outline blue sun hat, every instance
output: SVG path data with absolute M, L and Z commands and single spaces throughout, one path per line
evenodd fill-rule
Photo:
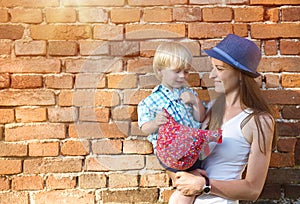
M 208 56 L 217 59 L 226 63 L 234 67 L 235 68 L 240 70 L 251 77 L 255 78 L 261 75 L 256 71 L 258 66 L 261 59 L 261 53 L 259 49 L 255 43 L 247 39 L 238 36 L 233 34 L 229 34 L 223 40 L 210 50 L 205 50 Z

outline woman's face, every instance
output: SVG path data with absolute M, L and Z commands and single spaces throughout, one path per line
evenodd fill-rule
M 240 83 L 241 72 L 233 68 L 229 65 L 221 61 L 214 58 L 211 58 L 212 64 L 213 64 L 213 68 L 211 72 L 210 73 L 209 78 L 213 80 L 214 82 L 215 87 L 215 91 L 219 93 L 223 93 L 227 94 L 233 91 L 235 91 L 239 89 Z

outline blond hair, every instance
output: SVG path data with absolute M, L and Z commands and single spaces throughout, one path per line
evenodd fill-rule
M 159 77 L 158 71 L 167 68 L 177 70 L 188 70 L 190 69 L 193 56 L 188 48 L 181 44 L 176 42 L 166 42 L 161 44 L 160 44 L 156 50 L 153 61 L 153 69 L 156 76 L 159 80 L 161 80 L 160 75 Z

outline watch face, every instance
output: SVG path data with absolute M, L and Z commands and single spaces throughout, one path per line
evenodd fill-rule
M 211 190 L 209 186 L 206 186 L 203 190 L 203 192 L 207 194 L 208 193 L 210 193 L 210 189 Z

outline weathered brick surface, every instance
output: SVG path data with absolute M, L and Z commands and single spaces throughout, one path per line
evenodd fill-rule
M 257 203 L 269 203 L 294 202 L 299 199 L 300 131 L 300 110 L 299 75 L 300 33 L 299 0 L 126 0 L 0 0 L 0 180 L 0 203 L 32 204 L 59 203 L 91 204 L 100 203 L 167 203 L 173 191 L 172 183 L 155 155 L 146 134 L 141 131 L 137 122 L 137 104 L 151 93 L 151 90 L 160 83 L 154 74 L 152 63 L 156 48 L 164 41 L 177 41 L 189 48 L 193 56 L 192 69 L 186 82 L 198 93 L 200 99 L 207 102 L 216 97 L 213 81 L 208 76 L 213 66 L 203 50 L 210 49 L 230 32 L 253 40 L 262 52 L 262 60 L 258 69 L 263 75 L 255 80 L 263 91 L 263 96 L 274 109 L 279 135 L 276 151 L 273 152 L 266 183 Z M 250 201 L 241 201 L 241 204 L 248 204 Z
M 71 189 L 75 188 L 76 184 L 76 177 L 64 176 L 54 174 L 49 176 L 48 176 L 46 180 L 46 185 L 47 189 L 53 190 L 64 189 Z

